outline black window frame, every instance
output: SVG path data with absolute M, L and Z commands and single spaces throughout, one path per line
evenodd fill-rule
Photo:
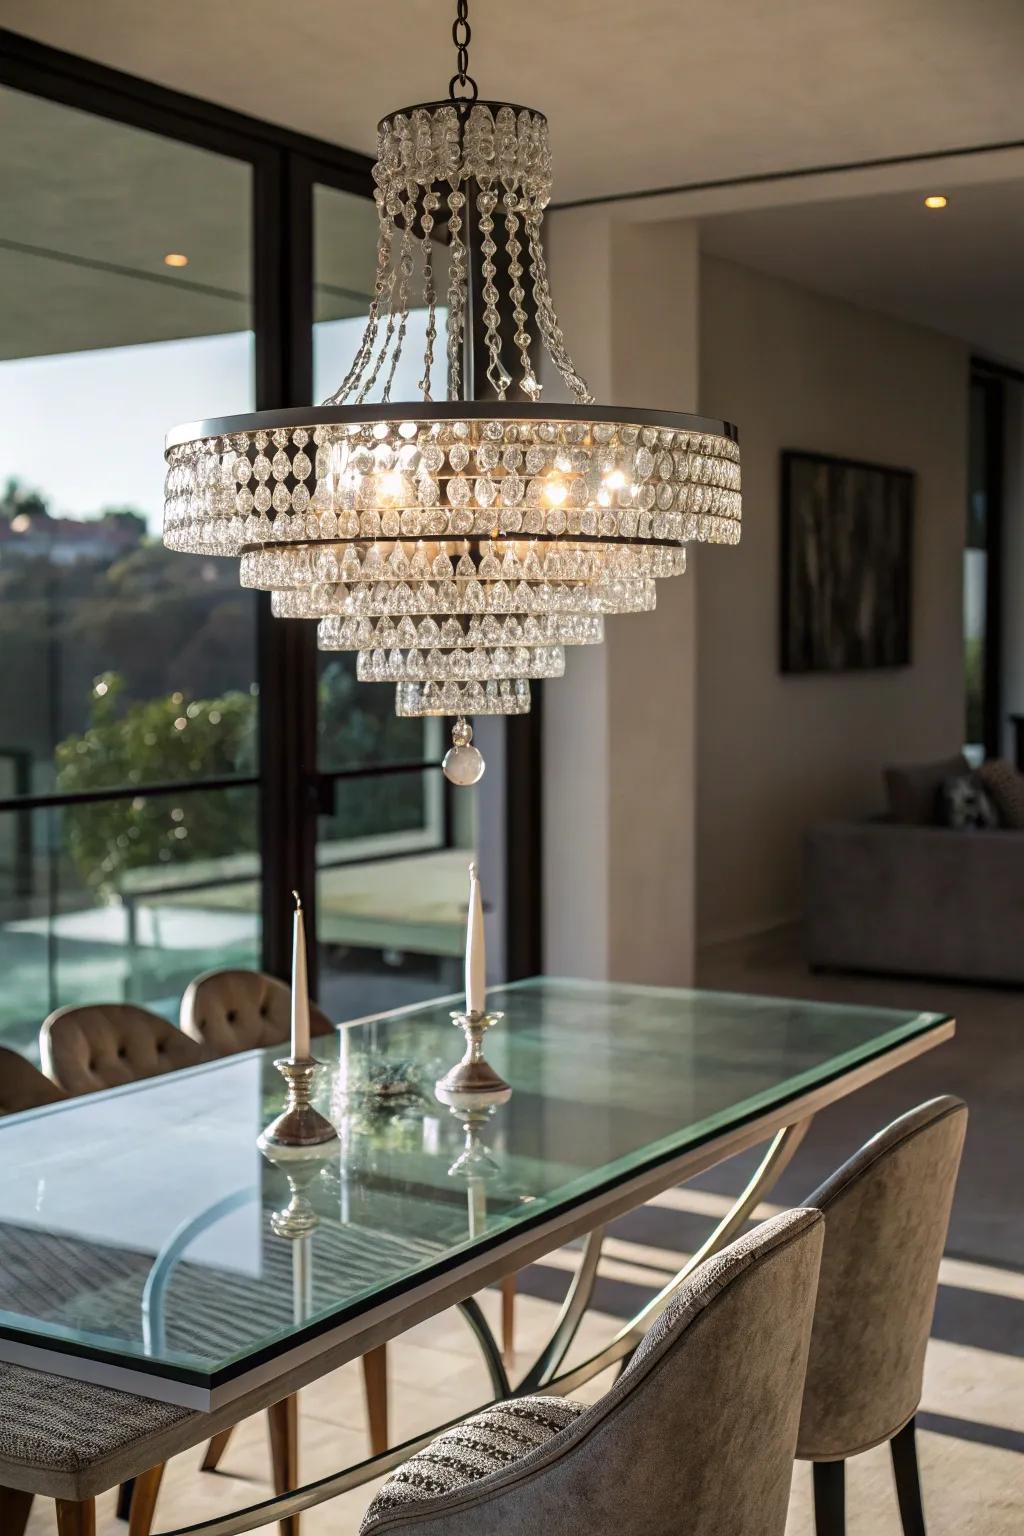
M 985 604 L 985 627 L 982 716 L 985 757 L 1002 756 L 1006 721 L 1004 714 L 1004 647 L 1003 624 L 1004 596 L 1004 507 L 1006 383 L 1024 383 L 1024 375 L 1021 371 L 978 356 L 971 356 L 969 388 L 981 397 L 982 439 L 976 446 L 982 459 L 986 507 L 984 548 L 986 557 Z
M 252 320 L 255 342 L 255 406 L 257 411 L 309 404 L 313 395 L 313 199 L 317 184 L 372 198 L 372 160 L 361 154 L 99 64 L 0 28 L 0 85 L 248 163 L 252 174 Z M 257 595 L 256 674 L 259 686 L 259 773 L 180 783 L 119 787 L 76 795 L 58 793 L 0 799 L 0 810 L 28 812 L 143 795 L 155 797 L 234 787 L 256 787 L 260 805 L 262 965 L 268 973 L 289 975 L 292 937 L 289 906 L 282 893 L 302 889 L 310 934 L 310 984 L 317 985 L 316 866 L 317 816 L 330 813 L 337 781 L 437 770 L 434 760 L 376 764 L 322 773 L 317 762 L 317 657 L 315 625 L 273 620 L 268 593 Z M 540 687 L 533 714 L 509 721 L 506 736 L 506 972 L 509 980 L 541 971 Z

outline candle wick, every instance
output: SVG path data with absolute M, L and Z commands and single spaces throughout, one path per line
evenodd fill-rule
M 296 910 L 301 910 L 302 906 L 301 897 L 297 891 L 291 891 L 295 902 Z

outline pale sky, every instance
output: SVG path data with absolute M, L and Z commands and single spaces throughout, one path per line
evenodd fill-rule
M 145 514 L 154 532 L 161 526 L 164 470 L 162 442 L 168 429 L 181 423 L 252 410 L 253 333 L 232 334 L 0 362 L 0 488 L 12 475 L 47 498 L 54 514 L 89 518 L 105 506 L 130 506 Z M 319 401 L 334 390 L 347 371 L 365 322 L 358 317 L 319 323 L 314 329 L 314 400 Z M 416 400 L 422 364 L 424 315 L 413 311 L 393 390 L 395 400 Z

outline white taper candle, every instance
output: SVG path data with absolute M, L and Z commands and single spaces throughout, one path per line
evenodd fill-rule
M 293 926 L 293 948 L 291 1006 L 291 1054 L 293 1059 L 304 1059 L 310 1057 L 310 1026 L 306 944 L 303 913 L 301 900 L 297 892 L 293 892 L 295 907 Z
M 482 899 L 477 865 L 473 863 L 469 866 L 470 886 L 465 964 L 466 1014 L 483 1014 L 486 1010 L 486 958 Z

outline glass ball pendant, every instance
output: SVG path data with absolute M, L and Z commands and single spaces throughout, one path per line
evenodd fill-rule
M 472 728 L 463 717 L 458 717 L 452 729 L 452 746 L 445 755 L 442 766 L 445 777 L 454 785 L 465 787 L 478 783 L 485 772 L 485 761 L 480 751 L 471 744 L 473 733 Z

